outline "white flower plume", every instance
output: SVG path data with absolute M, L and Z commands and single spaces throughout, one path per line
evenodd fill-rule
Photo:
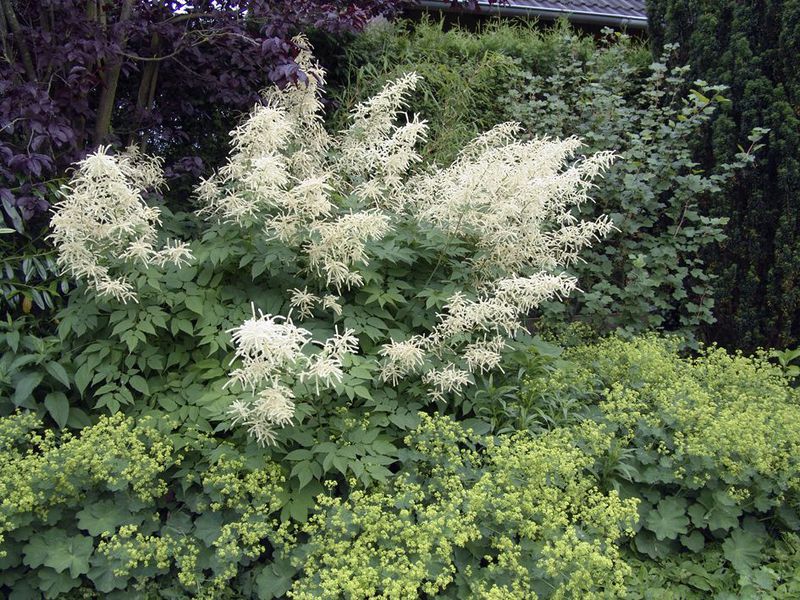
M 502 123 L 469 142 L 451 165 L 419 167 L 428 130 L 422 118 L 404 111 L 420 79 L 414 72 L 387 83 L 381 91 L 352 110 L 350 126 L 333 138 L 321 126 L 319 94 L 325 73 L 314 61 L 306 40 L 300 38 L 301 62 L 308 81 L 264 93 L 265 102 L 254 109 L 251 117 L 232 133 L 233 148 L 227 165 L 197 188 L 203 213 L 221 220 L 262 227 L 265 237 L 292 249 L 309 286 L 289 291 L 291 309 L 298 318 L 320 317 L 326 311 L 345 316 L 342 297 L 353 297 L 353 289 L 364 284 L 376 242 L 389 238 L 387 249 L 418 234 L 420 240 L 442 239 L 442 257 L 453 242 L 464 255 L 459 268 L 472 276 L 460 279 L 464 290 L 452 294 L 431 327 L 411 329 L 404 340 L 386 339 L 378 351 L 382 381 L 396 385 L 412 375 L 421 377 L 435 399 L 459 393 L 479 376 L 502 367 L 503 355 L 531 312 L 545 300 L 565 297 L 576 289 L 577 281 L 563 271 L 578 259 L 581 251 L 613 230 L 610 218 L 579 219 L 581 206 L 589 201 L 594 181 L 615 159 L 609 151 L 581 157 L 579 138 L 521 140 L 518 123 Z M 276 369 L 267 361 L 242 358 L 243 366 L 231 376 L 259 390 L 264 383 L 286 385 L 289 376 L 318 388 L 335 385 L 343 379 L 341 354 L 329 339 L 316 354 L 298 353 L 294 369 Z M 265 437 L 278 424 L 270 417 L 262 417 L 255 435 Z M 291 322 L 263 315 L 259 320 L 285 326 Z M 348 349 L 345 333 L 338 343 Z M 383 273 L 369 273 L 379 282 Z
M 253 394 L 250 400 L 237 399 L 228 409 L 234 423 L 244 424 L 260 444 L 274 443 L 276 429 L 291 424 L 295 411 L 294 394 L 290 386 L 292 381 L 312 381 L 318 394 L 321 387 L 329 387 L 342 381 L 343 356 L 358 352 L 358 343 L 353 331 L 348 329 L 322 342 L 314 342 L 310 331 L 296 326 L 290 318 L 262 313 L 252 306 L 252 317 L 231 331 L 235 349 L 234 361 L 240 361 L 242 365 L 232 371 L 227 385 L 237 384 Z M 310 343 L 321 347 L 315 354 L 304 351 Z
M 178 241 L 168 242 L 162 249 L 157 247 L 160 210 L 145 203 L 142 195 L 145 190 L 163 185 L 160 159 L 142 155 L 134 145 L 122 153 L 111 155 L 108 147 L 101 146 L 76 165 L 76 171 L 64 191 L 65 198 L 54 205 L 54 213 L 51 221 L 52 233 L 50 237 L 58 251 L 58 264 L 64 273 L 83 280 L 101 296 L 107 296 L 123 302 L 137 299 L 129 275 L 130 267 L 135 264 L 162 267 L 171 264 L 181 266 L 192 261 L 192 254 L 187 244 Z

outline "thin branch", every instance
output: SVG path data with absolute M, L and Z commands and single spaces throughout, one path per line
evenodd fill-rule
M 120 51 L 119 55 L 136 61 L 149 62 L 161 62 L 173 58 L 182 52 L 191 48 L 212 42 L 217 38 L 227 36 L 240 38 L 244 41 L 252 45 L 258 46 L 260 42 L 238 32 L 227 32 L 195 31 L 192 36 L 188 35 L 178 41 L 176 49 L 169 54 L 161 56 L 151 57 L 146 57 L 131 53 Z M 188 37 L 196 37 L 197 39 L 186 44 L 185 41 Z
M 169 54 L 161 56 L 153 57 L 145 57 L 130 53 L 122 51 L 118 52 L 119 55 L 128 58 L 132 60 L 146 62 L 161 62 L 169 59 L 175 56 L 186 49 L 186 47 L 179 47 Z

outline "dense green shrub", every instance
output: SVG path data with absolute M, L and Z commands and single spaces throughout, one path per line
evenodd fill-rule
M 0 418 L 0 494 L 0 589 L 10 599 L 55 598 L 75 589 L 97 592 L 108 598 L 149 597 L 223 597 L 231 582 L 261 599 L 283 594 L 294 571 L 285 563 L 277 575 L 272 564 L 252 564 L 283 542 L 277 513 L 287 500 L 282 469 L 269 461 L 254 447 L 245 452 L 201 435 L 174 437 L 167 422 L 145 418 L 136 423 L 120 414 L 104 418 L 75 436 L 53 434 L 29 413 Z
M 329 126 L 336 131 L 346 126 L 348 114 L 355 104 L 375 93 L 388 81 L 410 71 L 419 73 L 423 80 L 409 102 L 428 122 L 432 140 L 423 153 L 428 159 L 447 163 L 476 135 L 509 118 L 507 102 L 501 99 L 518 87 L 525 69 L 550 74 L 555 60 L 564 52 L 584 57 L 591 55 L 594 45 L 591 39 L 569 34 L 569 26 L 562 22 L 557 34 L 546 33 L 534 26 L 511 26 L 497 22 L 486 27 L 479 35 L 457 28 L 444 31 L 443 25 L 424 20 L 414 23 L 386 23 L 369 28 L 346 48 L 346 67 L 330 85 L 332 96 L 339 108 L 329 119 Z M 566 44 L 561 34 L 569 36 Z
M 527 83 L 510 93 L 509 113 L 537 135 L 580 136 L 588 152 L 598 147 L 613 148 L 620 158 L 598 184 L 594 203 L 587 212 L 611 214 L 618 231 L 607 244 L 599 245 L 572 269 L 587 290 L 568 306 L 552 304 L 545 308 L 543 322 L 550 323 L 561 314 L 587 322 L 597 330 L 633 334 L 655 329 L 675 331 L 691 341 L 705 325 L 715 322 L 713 276 L 706 267 L 704 252 L 725 239 L 725 216 L 711 218 L 703 204 L 719 194 L 726 181 L 753 158 L 744 151 L 712 172 L 704 172 L 693 158 L 692 146 L 716 110 L 725 103 L 720 87 L 687 80 L 688 67 L 671 67 L 668 53 L 646 68 L 640 67 L 634 43 L 622 36 L 613 36 L 609 42 L 600 45 L 583 61 L 565 52 L 558 56 L 552 76 L 529 74 Z
M 783 371 L 763 357 L 747 358 L 712 347 L 695 358 L 679 356 L 679 340 L 650 337 L 629 342 L 614 338 L 568 350 L 564 356 L 574 367 L 561 369 L 548 378 L 531 380 L 528 393 L 543 403 L 565 396 L 578 400 L 578 412 L 602 424 L 613 435 L 617 449 L 602 470 L 604 485 L 620 490 L 623 496 L 640 498 L 640 520 L 632 547 L 640 554 L 656 560 L 680 561 L 687 551 L 703 554 L 696 562 L 717 560 L 715 569 L 728 565 L 743 577 L 752 575 L 769 556 L 761 551 L 772 544 L 772 536 L 800 530 L 800 394 L 788 382 Z M 777 585 L 785 573 L 770 582 Z
M 35 236 L 30 233 L 42 228 L 30 223 L 24 223 L 13 206 L 4 206 L 6 213 L 14 216 L 15 229 L 0 228 L 0 318 L 21 316 L 32 312 L 49 317 L 63 302 L 63 297 L 69 292 L 69 280 L 60 274 L 55 261 L 56 250 L 44 246 L 41 239 L 43 235 Z M 51 188 L 56 188 L 56 184 L 51 184 Z
M 702 598 L 711 593 L 747 597 L 792 598 L 798 591 L 800 482 L 800 392 L 789 385 L 782 370 L 762 358 L 749 359 L 713 348 L 696 357 L 681 357 L 677 340 L 648 337 L 627 341 L 613 339 L 569 349 L 544 361 L 550 373 L 529 379 L 519 402 L 541 412 L 531 431 L 482 436 L 447 417 L 414 416 L 422 422 L 390 453 L 399 473 L 366 487 L 355 471 L 360 447 L 385 452 L 381 424 L 366 413 L 359 421 L 334 409 L 328 430 L 311 427 L 289 436 L 330 432 L 329 440 L 288 454 L 235 438 L 226 442 L 164 418 L 104 417 L 75 436 L 46 429 L 32 413 L 0 418 L 0 529 L 3 534 L 0 585 L 13 599 L 86 592 L 113 598 L 157 593 L 163 597 L 339 597 L 409 597 L 425 593 L 442 597 L 565 597 Z M 348 474 L 324 487 L 311 481 L 316 476 L 333 479 L 325 464 Z M 302 520 L 310 508 L 315 516 L 295 528 L 288 519 Z
M 700 600 L 708 598 L 762 598 L 789 599 L 797 597 L 800 592 L 800 538 L 795 534 L 786 534 L 780 539 L 766 539 L 764 543 L 745 548 L 733 545 L 709 546 L 697 553 L 670 556 L 659 561 L 655 561 L 627 556 L 627 562 L 633 573 L 628 583 L 627 597 L 631 600 Z M 756 534 L 756 539 L 763 539 L 760 529 L 752 521 L 747 523 Z M 760 566 L 750 569 L 740 559 L 756 562 L 756 556 Z M 732 568 L 732 560 L 740 567 Z
M 329 138 L 318 119 L 317 81 L 266 94 L 270 100 L 233 132 L 234 145 L 228 165 L 198 188 L 203 214 L 173 214 L 146 192 L 160 181 L 160 163 L 133 150 L 114 154 L 103 148 L 79 164 L 52 221 L 61 265 L 81 280 L 58 316 L 57 339 L 23 334 L 21 322 L 10 322 L 0 340 L 5 351 L 0 408 L 7 415 L 19 406 L 49 414 L 59 426 L 81 426 L 105 412 L 173 419 L 184 435 L 191 428 L 247 445 L 248 431 L 260 442 L 274 444 L 265 454 L 290 466 L 282 519 L 304 520 L 324 480 L 354 478 L 364 487 L 390 478 L 404 436 L 419 423 L 418 411 L 450 410 L 472 420 L 495 404 L 494 392 L 507 375 L 512 382 L 525 363 L 522 320 L 540 301 L 570 292 L 576 282 L 558 271 L 576 259 L 578 251 L 610 228 L 607 220 L 575 221 L 565 216 L 573 205 L 587 201 L 592 179 L 610 163 L 605 152 L 572 162 L 575 140 L 516 142 L 516 130 L 502 125 L 465 148 L 451 168 L 412 170 L 425 129 L 419 120 L 397 118 L 416 79 L 410 75 L 390 84 L 374 99 L 362 105 L 345 135 Z M 276 330 L 295 335 L 279 369 L 263 364 Z
M 172 214 L 145 191 L 160 180 L 159 163 L 132 150 L 112 155 L 103 148 L 79 164 L 53 222 L 62 265 L 80 280 L 57 318 L 57 338 L 30 327 L 30 318 L 5 321 L 0 332 L 0 531 L 0 592 L 19 598 L 102 594 L 109 597 L 418 597 L 681 597 L 708 592 L 793 597 L 800 518 L 800 394 L 764 355 L 749 360 L 714 348 L 683 358 L 676 338 L 610 339 L 564 351 L 520 332 L 526 316 L 544 300 L 568 293 L 577 282 L 559 271 L 574 265 L 578 251 L 611 228 L 608 219 L 578 221 L 594 179 L 611 161 L 607 153 L 575 158 L 576 141 L 517 141 L 515 127 L 500 126 L 461 149 L 451 167 L 410 168 L 425 154 L 417 145 L 429 131 L 419 119 L 400 114 L 416 77 L 400 77 L 355 111 L 351 126 L 336 138 L 326 133 L 317 114 L 320 73 L 307 53 L 298 57 L 316 77 L 284 91 L 268 90 L 265 102 L 234 133 L 229 163 L 197 189 L 201 214 Z M 527 97 L 561 134 L 590 121 L 636 166 L 636 159 L 670 175 L 684 208 L 669 215 L 671 191 L 662 172 L 641 180 L 633 167 L 611 172 L 608 190 L 623 189 L 642 248 L 650 248 L 655 272 L 689 277 L 669 285 L 636 288 L 644 306 L 621 293 L 613 299 L 633 318 L 657 306 L 649 325 L 687 329 L 703 319 L 655 299 L 707 280 L 672 263 L 680 251 L 691 261 L 700 237 L 718 235 L 721 223 L 691 212 L 689 190 L 710 194 L 725 177 L 695 174 L 685 145 L 721 98 L 700 82 L 677 109 L 665 96 L 684 97 L 683 72 L 655 64 L 649 80 L 627 40 L 588 55 L 595 43 L 560 30 L 537 38 L 543 52 L 570 49 L 571 60 L 538 75 L 520 30 L 499 27 L 484 39 L 499 47 L 518 47 L 518 62 L 498 53 L 488 63 L 533 70 Z M 580 81 L 585 90 L 577 101 L 607 108 L 594 115 L 555 101 L 568 81 Z M 434 48 L 444 38 L 478 56 L 481 39 L 420 26 Z M 588 295 L 582 311 L 599 329 L 614 325 Z M 448 155 L 469 131 L 455 134 L 431 155 Z M 620 114 L 642 125 L 642 133 L 624 135 Z M 612 273 L 610 246 L 594 255 Z M 635 212 L 637 193 L 655 202 Z M 654 233 L 667 222 L 668 244 Z M 467 111 L 489 100 L 479 94 Z
M 758 346 L 783 348 L 800 346 L 800 211 L 797 200 L 800 172 L 797 149 L 800 144 L 800 71 L 797 67 L 797 54 L 800 43 L 800 4 L 795 0 L 782 0 L 726 2 L 707 0 L 688 3 L 680 0 L 648 0 L 648 12 L 654 52 L 659 54 L 664 44 L 680 43 L 681 60 L 691 64 L 693 77 L 729 86 L 726 94 L 731 100 L 715 118 L 712 133 L 696 141 L 705 164 L 730 162 L 748 131 L 754 127 L 770 128 L 755 168 L 728 182 L 723 195 L 703 209 L 710 215 L 728 218 L 728 241 L 709 255 L 711 270 L 719 276 L 719 325 L 710 329 L 710 337 L 726 346 L 752 350 Z

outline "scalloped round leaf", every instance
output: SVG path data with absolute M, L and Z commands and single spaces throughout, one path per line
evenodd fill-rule
M 656 509 L 649 512 L 645 519 L 645 525 L 649 530 L 653 532 L 658 540 L 671 539 L 676 539 L 679 534 L 686 534 L 688 530 L 689 520 L 686 514 L 687 502 L 685 498 L 672 496 L 662 499 L 658 504 Z
M 755 533 L 741 529 L 732 530 L 730 537 L 723 542 L 722 547 L 724 556 L 740 574 L 747 572 L 761 563 L 764 544 L 764 538 Z

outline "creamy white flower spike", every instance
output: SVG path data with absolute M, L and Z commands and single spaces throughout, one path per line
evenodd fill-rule
M 323 309 L 327 310 L 331 310 L 335 315 L 340 316 L 342 313 L 343 308 L 340 302 L 340 297 L 331 294 L 327 294 L 322 297 L 321 305 Z
M 379 353 L 385 358 L 381 373 L 382 379 L 396 385 L 399 380 L 413 372 L 423 365 L 425 358 L 425 352 L 421 345 L 421 338 L 417 337 L 404 341 L 394 341 L 383 345 Z
M 468 367 L 469 371 L 473 373 L 477 371 L 481 373 L 487 372 L 496 369 L 503 371 L 501 364 L 502 356 L 502 352 L 507 346 L 507 342 L 500 335 L 489 339 L 485 338 L 479 341 L 466 345 L 463 350 L 463 357 Z
M 432 369 L 424 374 L 422 378 L 423 382 L 431 386 L 429 393 L 431 399 L 437 401 L 443 401 L 446 393 L 458 392 L 473 381 L 469 373 L 456 367 L 454 364 L 449 364 L 445 368 L 439 369 Z
M 295 412 L 294 393 L 290 387 L 294 381 L 311 382 L 318 394 L 321 388 L 333 386 L 343 380 L 343 356 L 358 352 L 358 341 L 353 331 L 347 329 L 322 342 L 312 341 L 310 332 L 295 325 L 290 318 L 262 313 L 252 306 L 252 317 L 238 327 L 231 330 L 235 351 L 233 362 L 240 361 L 241 366 L 233 370 L 226 386 L 235 384 L 252 393 L 252 400 L 236 399 L 228 409 L 233 422 L 244 424 L 260 444 L 274 443 L 277 428 L 281 428 L 291 424 Z M 310 353 L 305 348 L 310 344 L 321 346 L 318 352 Z M 306 290 L 295 290 L 300 298 L 309 295 Z
M 303 290 L 295 289 L 291 290 L 290 306 L 298 311 L 299 318 L 304 319 L 309 318 L 313 315 L 312 310 L 315 304 L 319 303 L 320 299 L 315 295 L 309 292 L 307 286 Z
M 502 124 L 478 138 L 464 150 L 450 167 L 429 171 L 414 179 L 406 191 L 406 204 L 413 207 L 414 213 L 419 220 L 459 238 L 474 240 L 481 252 L 473 259 L 474 266 L 487 278 L 510 275 L 532 269 L 551 270 L 567 266 L 577 260 L 579 251 L 609 233 L 614 227 L 609 218 L 602 217 L 594 221 L 577 221 L 571 210 L 588 201 L 593 179 L 613 161 L 613 153 L 600 152 L 564 167 L 582 144 L 576 137 L 563 140 L 540 139 L 524 142 L 514 140 L 517 124 Z
M 335 287 L 338 293 L 341 289 L 360 285 L 362 280 L 358 272 L 351 268 L 357 265 L 367 265 L 369 261 L 366 252 L 366 242 L 382 239 L 390 230 L 390 216 L 374 210 L 345 214 L 334 221 L 317 223 L 312 230 L 313 237 L 306 247 L 311 269 L 325 279 L 326 284 Z
M 145 190 L 163 185 L 160 159 L 142 155 L 135 146 L 113 156 L 108 147 L 102 146 L 76 165 L 76 172 L 64 190 L 64 199 L 55 204 L 51 225 L 53 231 L 50 238 L 58 251 L 58 264 L 64 273 L 85 281 L 99 296 L 107 296 L 121 302 L 136 301 L 136 294 L 130 279 L 130 270 L 133 265 L 164 267 L 170 264 L 181 266 L 191 262 L 193 254 L 186 243 L 168 240 L 163 248 L 156 248 L 160 213 L 159 209 L 148 205 L 142 197 Z
M 275 87 L 263 92 L 263 103 L 255 105 L 249 118 L 231 132 L 232 148 L 228 162 L 220 171 L 199 185 L 195 190 L 201 207 L 199 213 L 213 219 L 243 224 L 254 220 L 263 224 L 268 234 L 284 241 L 290 241 L 297 227 L 331 212 L 330 192 L 334 189 L 328 184 L 327 154 L 330 138 L 322 125 L 320 89 L 324 81 L 324 70 L 313 60 L 307 40 L 301 35 L 293 40 L 301 51 L 296 59 L 307 80 L 281 89 Z
M 264 314 L 252 307 L 253 316 L 237 328 L 230 330 L 235 348 L 235 360 L 240 359 L 243 365 L 232 372 L 229 384 L 235 382 L 248 389 L 256 390 L 263 381 L 268 380 L 272 381 L 276 375 L 294 368 L 297 363 L 305 358 L 302 351 L 311 340 L 311 332 L 294 325 L 290 319 L 279 315 Z

